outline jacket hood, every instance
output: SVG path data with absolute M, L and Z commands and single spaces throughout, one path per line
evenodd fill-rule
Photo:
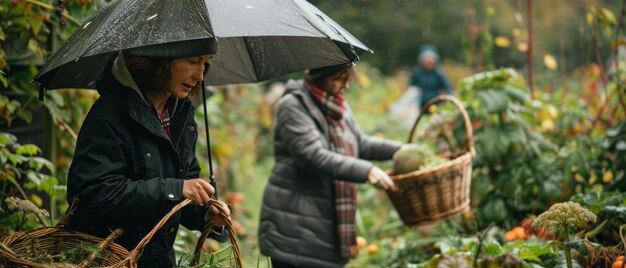
M 115 55 L 108 62 L 104 72 L 98 81 L 97 80 L 96 88 L 99 94 L 102 95 L 109 93 L 118 94 L 118 95 L 128 93 L 125 91 L 130 90 L 139 95 L 144 102 L 148 103 L 138 87 L 126 65 L 120 51 Z
M 130 94 L 137 94 L 145 105 L 150 105 L 149 102 L 139 88 L 132 75 L 126 65 L 123 57 L 121 51 L 120 51 L 104 70 L 108 70 L 97 83 L 97 89 L 100 94 L 112 93 L 115 94 L 126 94 L 130 93 L 124 91 L 131 91 Z M 175 112 L 180 100 L 176 99 L 174 106 L 174 110 Z
M 131 89 L 135 92 L 140 95 L 145 102 L 148 103 L 147 101 L 141 92 L 139 88 L 127 67 L 124 61 L 124 57 L 122 55 L 121 50 L 117 56 L 113 63 L 112 70 L 111 69 L 112 74 L 119 83 L 124 86 Z
M 293 93 L 300 94 L 305 92 L 305 89 L 308 89 L 308 85 L 302 79 L 298 80 L 295 80 L 291 79 L 287 81 L 286 86 L 285 93 L 284 91 L 283 95 L 290 93 Z

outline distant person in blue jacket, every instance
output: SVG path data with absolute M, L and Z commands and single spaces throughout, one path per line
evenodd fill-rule
M 452 89 L 448 80 L 443 72 L 439 63 L 439 56 L 435 47 L 431 45 L 423 45 L 419 50 L 416 67 L 412 73 L 409 86 L 412 87 L 417 88 L 419 93 L 419 101 L 418 99 L 420 110 L 429 101 L 439 95 L 443 89 L 447 94 L 451 94 Z

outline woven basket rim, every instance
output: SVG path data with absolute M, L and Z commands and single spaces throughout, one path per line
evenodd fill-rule
M 106 239 L 89 234 L 68 229 L 64 226 L 54 226 L 52 227 L 41 227 L 13 233 L 0 237 L 0 241 L 8 248 L 13 250 L 16 244 L 22 243 L 26 239 L 33 238 L 39 240 L 48 240 L 64 236 L 73 237 L 70 239 L 76 239 L 82 242 L 99 243 Z M 30 267 L 48 267 L 49 263 L 38 263 L 29 259 L 18 256 L 17 257 L 4 250 L 0 250 L 0 260 L 6 264 L 9 263 L 20 265 L 26 265 Z M 124 247 L 112 241 L 106 248 L 102 249 L 118 259 L 120 261 L 124 259 L 128 252 Z
M 468 151 L 453 159 L 448 160 L 443 163 L 425 169 L 421 169 L 407 173 L 399 174 L 393 174 L 393 169 L 389 169 L 387 172 L 394 181 L 400 181 L 408 179 L 412 179 L 418 177 L 442 170 L 458 164 L 462 164 L 466 161 L 473 159 L 472 153 Z

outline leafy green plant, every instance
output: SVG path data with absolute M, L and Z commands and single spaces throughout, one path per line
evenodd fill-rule
M 607 167 L 610 168 L 612 172 L 613 182 L 606 188 L 609 190 L 619 190 L 626 193 L 626 120 L 625 120 L 618 123 L 617 125 L 607 129 L 605 138 L 602 145 L 607 162 L 613 164 Z
M 24 225 L 24 214 L 20 217 L 18 212 L 21 211 L 15 209 L 7 210 L 7 207 L 17 208 L 26 207 L 12 201 L 15 199 L 7 199 L 8 197 L 19 196 L 25 200 L 32 200 L 40 206 L 42 203 L 42 198 L 34 194 L 28 195 L 24 189 L 33 189 L 45 191 L 50 194 L 54 191 L 54 187 L 57 183 L 56 179 L 46 173 L 54 171 L 54 167 L 51 162 L 37 155 L 40 151 L 37 146 L 30 144 L 20 145 L 17 141 L 16 137 L 10 134 L 0 132 L 0 198 L 3 202 L 0 211 L 1 218 L 0 225 L 4 228 L 21 230 Z M 46 225 L 41 216 L 38 219 L 41 224 Z M 4 201 L 11 200 L 12 203 Z M 16 228 L 14 223 L 18 223 Z
M 572 268 L 571 247 L 575 248 L 579 250 L 586 250 L 585 246 L 578 243 L 570 243 L 570 234 L 574 233 L 579 230 L 585 228 L 588 224 L 596 221 L 597 219 L 596 215 L 584 208 L 580 204 L 573 202 L 564 202 L 552 205 L 549 210 L 546 211 L 539 215 L 533 223 L 533 226 L 540 226 L 551 232 L 562 236 L 564 241 L 563 242 L 553 242 L 558 246 L 564 250 L 567 262 L 567 267 Z
M 434 245 L 439 249 L 441 253 L 435 255 L 430 259 L 419 263 L 415 263 L 416 267 L 428 268 L 441 267 L 469 267 L 473 265 L 481 267 L 555 267 L 551 263 L 557 262 L 560 257 L 555 249 L 549 246 L 543 241 L 535 238 L 528 240 L 518 240 L 506 244 L 502 244 L 495 238 L 499 231 L 495 230 L 487 233 L 481 243 L 478 238 L 474 237 L 469 238 L 465 237 L 451 236 L 441 240 Z M 480 243 L 481 254 L 476 255 Z
M 599 192 L 595 191 L 591 191 L 587 193 L 578 193 L 571 197 L 571 201 L 576 202 L 589 209 L 592 213 L 596 214 L 598 219 L 596 223 L 585 231 L 585 238 L 590 241 L 597 243 L 607 247 L 611 247 L 622 243 L 619 233 L 619 227 L 626 223 L 626 193 L 603 191 Z
M 43 219 L 48 218 L 49 214 L 46 210 L 38 208 L 35 204 L 28 200 L 24 200 L 17 198 L 13 197 L 9 197 L 4 200 L 6 204 L 8 212 L 15 212 L 21 215 L 21 219 L 19 225 L 16 229 L 21 232 L 27 220 L 34 221 L 38 220 L 40 224 L 44 225 L 46 224 Z
M 204 252 L 200 254 L 200 258 L 197 266 L 193 266 L 194 267 L 202 267 L 219 268 L 236 267 L 236 264 L 232 246 L 227 246 L 217 251 L 212 253 L 208 253 Z M 176 267 L 193 267 L 189 264 L 193 258 L 193 253 L 189 253 L 180 257 Z
M 537 113 L 541 113 L 542 103 L 537 101 L 531 101 L 528 92 L 524 87 L 517 73 L 511 69 L 500 69 L 494 71 L 479 73 L 464 79 L 460 82 L 461 95 L 473 125 L 477 156 L 474 163 L 474 171 L 472 185 L 472 199 L 474 210 L 479 227 L 484 227 L 491 222 L 502 223 L 508 228 L 515 226 L 528 214 L 544 210 L 551 200 L 559 199 L 562 194 L 561 186 L 563 176 L 556 166 L 557 147 L 545 138 L 540 129 L 534 127 L 533 121 Z
M 67 1 L 45 0 L 17 0 L 15 1 L 0 1 L 0 92 L 0 127 L 9 128 L 16 122 L 31 124 L 33 119 L 33 112 L 38 113 L 42 105 L 38 98 L 38 86 L 32 82 L 34 76 L 45 61 L 74 30 L 80 25 L 80 21 L 93 13 L 99 7 L 106 1 L 95 1 L 79 0 Z M 44 123 L 45 138 L 50 139 L 42 143 L 50 145 L 43 148 L 45 157 L 50 159 L 60 173 L 59 177 L 64 183 L 67 168 L 72 157 L 75 138 L 75 132 L 94 98 L 85 98 L 69 91 L 56 91 L 46 93 L 46 100 L 43 104 L 53 119 Z M 45 188 L 57 188 L 56 195 L 64 195 L 64 189 L 56 184 L 56 180 L 36 180 L 35 176 L 31 175 L 33 187 L 41 187 L 40 181 L 45 181 Z M 66 205 L 65 198 L 50 200 L 52 217 L 55 218 Z M 35 203 L 47 202 L 47 196 L 39 196 Z

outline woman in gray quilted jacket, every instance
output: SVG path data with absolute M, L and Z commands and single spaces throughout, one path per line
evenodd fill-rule
M 400 147 L 401 143 L 362 134 L 342 93 L 349 88 L 349 80 L 353 70 L 353 62 L 306 71 L 304 79 L 288 82 L 286 91 L 276 106 L 274 134 L 275 163 L 264 193 L 260 219 L 259 240 L 261 253 L 272 258 L 273 267 L 341 267 L 357 254 L 355 225 L 356 191 L 357 184 L 368 182 L 384 190 L 395 190 L 395 185 L 387 174 L 367 160 L 389 160 Z

